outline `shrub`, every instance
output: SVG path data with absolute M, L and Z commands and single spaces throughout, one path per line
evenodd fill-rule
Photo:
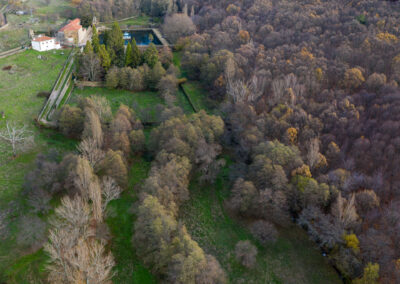
M 242 265 L 248 268 L 249 268 L 253 267 L 256 261 L 256 257 L 258 252 L 256 247 L 255 246 L 251 244 L 249 240 L 245 240 L 247 241 L 240 241 L 236 244 L 235 251 L 236 260 Z
M 261 244 L 265 245 L 269 243 L 273 243 L 277 240 L 278 234 L 277 230 L 273 224 L 267 221 L 261 220 L 259 220 L 254 222 L 251 226 L 250 230 L 253 235 Z

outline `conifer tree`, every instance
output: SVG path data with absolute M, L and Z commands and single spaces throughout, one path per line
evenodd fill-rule
M 92 33 L 92 43 L 93 49 L 95 53 L 98 53 L 100 48 L 100 43 L 96 27 L 93 24 Z
M 143 61 L 151 68 L 153 68 L 155 66 L 159 59 L 158 56 L 158 52 L 156 46 L 152 43 L 151 42 L 149 46 L 146 50 L 143 55 Z
M 135 39 L 133 38 L 131 43 L 132 51 L 132 67 L 136 68 L 137 67 L 140 65 L 141 61 L 141 53 L 138 47 Z
M 107 50 L 106 49 L 104 44 L 102 44 L 99 49 L 99 53 L 98 53 L 101 60 L 101 64 L 105 71 L 107 71 L 109 68 L 111 64 L 111 59 L 109 54 Z
M 130 66 L 131 68 L 133 64 L 133 60 L 132 56 L 133 56 L 131 43 L 128 43 L 126 50 L 125 62 L 125 66 Z
M 112 63 L 117 66 L 119 67 L 123 67 L 125 62 L 124 42 L 123 38 L 123 34 L 117 22 L 115 22 L 111 30 L 106 33 L 105 41 L 107 49 L 110 55 Z
M 87 41 L 84 49 L 84 53 L 87 54 L 91 53 L 93 52 L 93 48 L 91 42 L 89 41 Z

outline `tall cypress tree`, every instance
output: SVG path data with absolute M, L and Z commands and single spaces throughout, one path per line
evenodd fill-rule
M 124 45 L 123 34 L 117 22 L 115 22 L 111 30 L 107 32 L 106 37 L 106 45 L 107 49 L 112 57 L 111 59 L 113 64 L 120 67 L 123 67 L 125 63 L 125 58 Z
M 125 66 L 130 66 L 131 68 L 133 64 L 133 60 L 132 56 L 133 56 L 131 43 L 128 43 L 126 50 L 125 62 Z
M 96 27 L 93 24 L 92 33 L 92 45 L 95 53 L 98 53 L 100 48 L 100 43 Z
M 87 41 L 85 46 L 84 49 L 84 53 L 87 54 L 91 53 L 93 52 L 93 48 L 91 42 L 89 41 Z
M 149 46 L 146 50 L 143 55 L 144 64 L 145 62 L 149 67 L 153 68 L 155 66 L 159 59 L 158 56 L 158 52 L 156 46 L 152 43 L 151 42 Z
M 137 67 L 140 65 L 141 61 L 141 53 L 138 47 L 135 39 L 133 38 L 131 43 L 132 51 L 132 67 L 136 68 Z
M 99 53 L 98 53 L 101 60 L 102 67 L 103 67 L 106 72 L 109 68 L 111 64 L 111 59 L 109 53 L 108 53 L 104 44 L 102 44 L 99 49 Z

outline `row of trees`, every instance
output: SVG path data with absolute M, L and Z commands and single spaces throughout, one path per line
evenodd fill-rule
M 111 30 L 106 31 L 103 37 L 104 44 L 100 44 L 100 40 L 95 27 L 93 27 L 93 32 L 92 41 L 87 43 L 83 53 L 79 55 L 79 64 L 78 75 L 86 80 L 95 81 L 103 79 L 110 69 L 115 68 L 129 67 L 135 69 L 142 66 L 152 69 L 159 63 L 166 69 L 170 66 L 172 59 L 172 55 L 171 50 L 167 47 L 165 47 L 159 52 L 154 44 L 150 43 L 149 47 L 142 53 L 138 47 L 134 38 L 127 46 L 125 50 L 123 35 L 118 23 L 115 22 Z
M 22 194 L 31 212 L 21 217 L 17 239 L 19 245 L 34 250 L 43 246 L 50 259 L 48 267 L 50 283 L 111 283 L 115 261 L 109 249 L 110 234 L 105 220 L 107 216 L 107 205 L 113 200 L 119 198 L 120 194 L 127 184 L 127 159 L 131 152 L 141 152 L 144 148 L 144 137 L 141 122 L 129 108 L 122 105 L 113 117 L 108 100 L 95 96 L 81 99 L 76 107 L 64 106 L 59 115 L 59 127 L 67 135 L 81 139 L 76 152 L 61 157 L 54 151 L 38 156 L 34 170 L 26 175 Z M 37 215 L 44 216 L 51 210 L 51 201 L 62 196 L 61 203 L 55 210 L 55 214 L 50 217 L 47 224 Z M 2 236 L 7 237 L 5 229 L 10 226 L 1 221 Z M 46 236 L 47 230 L 49 226 L 48 242 Z
M 218 117 L 210 116 L 203 111 L 190 117 L 180 115 L 171 117 L 151 132 L 149 150 L 157 156 L 152 164 L 149 176 L 145 181 L 141 190 L 140 204 L 137 213 L 138 218 L 135 223 L 135 232 L 133 240 L 137 247 L 138 254 L 147 266 L 169 283 L 226 283 L 225 274 L 214 257 L 206 254 L 190 236 L 184 225 L 179 223 L 177 219 L 180 205 L 189 198 L 188 184 L 191 173 L 196 171 L 200 172 L 204 180 L 213 179 L 222 161 L 215 160 L 221 149 L 218 141 L 224 130 L 223 121 Z

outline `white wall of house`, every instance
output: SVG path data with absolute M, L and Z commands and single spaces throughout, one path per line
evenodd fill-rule
M 56 49 L 60 49 L 61 47 L 59 43 L 56 43 L 56 41 L 54 38 L 49 40 L 37 41 L 33 40 L 32 43 L 32 49 L 39 51 L 46 51 Z

